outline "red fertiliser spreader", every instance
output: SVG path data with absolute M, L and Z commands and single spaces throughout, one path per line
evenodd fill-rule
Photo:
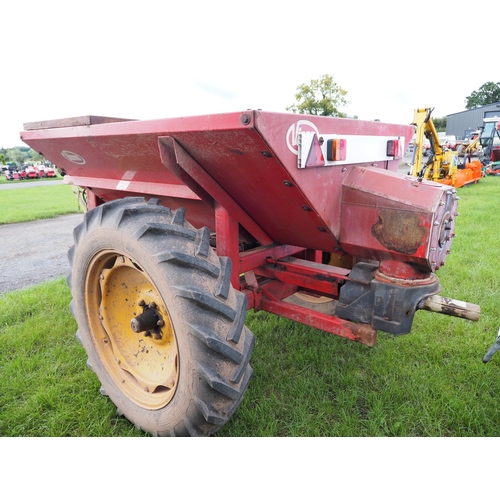
M 480 307 L 440 296 L 441 287 L 435 271 L 443 266 L 453 240 L 458 198 L 453 187 L 408 177 L 396 171 L 414 131 L 412 126 L 336 118 L 248 110 L 234 113 L 141 121 L 90 116 L 25 124 L 22 140 L 58 167 L 67 183 L 79 187 L 87 203 L 84 221 L 74 230 L 74 245 L 68 253 L 72 271 L 67 279 L 72 293 L 71 310 L 78 324 L 78 336 L 103 387 L 122 415 L 152 435 L 208 435 L 217 431 L 236 412 L 253 373 L 249 362 L 255 337 L 245 325 L 246 309 L 267 311 L 372 347 L 378 330 L 397 335 L 410 333 L 415 312 L 421 308 L 477 321 Z

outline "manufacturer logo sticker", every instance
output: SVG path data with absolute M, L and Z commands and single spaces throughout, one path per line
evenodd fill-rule
M 80 165 L 84 165 L 86 162 L 84 158 L 77 154 L 73 152 L 65 150 L 63 150 L 62 152 L 61 150 L 61 155 L 66 159 L 71 162 Z
M 298 156 L 298 147 L 297 140 L 300 133 L 305 132 L 315 132 L 319 137 L 319 132 L 315 124 L 307 120 L 300 120 L 290 126 L 286 134 L 286 139 L 287 145 L 291 152 Z

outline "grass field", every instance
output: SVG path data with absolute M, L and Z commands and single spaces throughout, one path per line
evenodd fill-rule
M 5 189 L 0 192 L 0 224 L 14 223 L 54 217 L 78 212 L 79 208 L 77 199 L 70 186 L 58 184 L 53 186 L 39 186 L 31 188 L 19 189 Z M 31 181 L 17 181 L 20 182 L 38 182 L 35 180 Z
M 479 304 L 483 312 L 478 323 L 421 311 L 416 314 L 412 333 L 401 337 L 380 333 L 377 344 L 372 349 L 266 313 L 249 311 L 246 322 L 257 338 L 252 360 L 254 376 L 241 407 L 217 436 L 498 436 L 500 432 L 500 353 L 487 366 L 482 363 L 482 357 L 493 342 L 500 325 L 500 273 L 496 254 L 500 241 L 496 216 L 500 194 L 500 178 L 487 177 L 478 184 L 460 190 L 459 213 L 451 255 L 438 273 L 443 288 L 442 295 Z M 75 337 L 76 325 L 68 309 L 70 294 L 64 278 L 29 289 L 7 294 L 0 300 L 0 436 L 143 436 L 126 419 L 117 416 L 113 404 L 99 393 L 100 384 L 93 373 L 85 367 L 86 355 Z

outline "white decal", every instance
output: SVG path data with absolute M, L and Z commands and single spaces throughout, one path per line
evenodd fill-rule
M 86 162 L 84 158 L 77 154 L 73 152 L 65 150 L 63 150 L 62 152 L 61 150 L 61 155 L 69 161 L 76 164 L 80 165 L 84 165 Z
M 315 132 L 319 137 L 319 132 L 315 124 L 307 120 L 300 120 L 290 126 L 286 134 L 286 139 L 287 145 L 291 152 L 297 155 L 298 153 L 298 138 L 300 133 L 305 132 Z
M 128 186 L 130 185 L 130 181 L 120 180 L 122 181 L 119 181 L 116 187 L 117 190 L 127 190 Z

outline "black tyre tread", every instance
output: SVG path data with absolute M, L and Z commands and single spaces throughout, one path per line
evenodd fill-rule
M 238 294 L 236 299 L 237 301 L 236 311 L 240 311 L 238 315 L 235 319 L 232 325 L 228 335 L 227 340 L 237 344 L 239 343 L 241 334 L 243 330 L 245 318 L 246 309 L 247 305 L 247 297 L 243 294 Z
M 145 236 L 149 234 L 161 234 L 166 235 L 181 236 L 188 239 L 193 239 L 196 233 L 192 230 L 181 226 L 165 226 L 164 224 L 154 223 L 147 223 L 139 229 L 137 231 L 133 236 L 138 240 Z
M 244 335 L 243 347 L 242 350 L 243 358 L 240 362 L 239 365 L 230 377 L 230 381 L 234 383 L 239 383 L 240 380 L 249 364 L 251 354 L 253 350 L 255 343 L 255 337 L 251 331 L 245 326 L 243 327 Z
M 207 228 L 195 229 L 185 220 L 185 210 L 180 208 L 174 211 L 160 205 L 156 198 L 145 202 L 143 197 L 121 199 L 106 203 L 86 213 L 84 220 L 74 231 L 75 244 L 67 254 L 72 268 L 78 260 L 78 246 L 90 232 L 102 229 L 125 231 L 148 251 L 157 264 L 167 272 L 171 273 L 170 286 L 184 315 L 188 335 L 194 356 L 193 362 L 199 375 L 195 382 L 196 393 L 182 421 L 167 429 L 142 424 L 140 429 L 155 435 L 208 435 L 217 431 L 231 416 L 240 404 L 253 372 L 249 362 L 255 341 L 254 335 L 244 324 L 247 301 L 246 296 L 231 287 L 231 261 L 226 257 L 218 257 L 210 245 L 210 232 Z M 119 409 L 122 415 L 135 423 L 135 416 L 128 410 Z M 67 278 L 74 297 L 72 271 Z
M 199 325 L 194 325 L 188 322 L 187 323 L 190 333 L 203 342 L 211 349 L 221 354 L 227 358 L 232 360 L 237 363 L 241 363 L 243 359 L 243 354 L 235 348 L 227 343 L 222 341 L 212 330 Z
M 198 256 L 207 257 L 209 253 L 210 245 L 210 230 L 206 227 L 197 230 L 196 243 L 196 248 L 195 255 Z
M 218 277 L 220 273 L 220 268 L 213 264 L 205 260 L 178 252 L 165 251 L 155 255 L 159 262 L 163 262 L 170 261 L 178 265 L 182 265 L 189 267 L 196 268 L 209 274 L 214 277 Z
M 215 295 L 220 298 L 227 299 L 231 285 L 231 281 L 232 264 L 231 260 L 227 257 L 221 257 L 220 260 L 221 269 L 219 274 L 220 278 L 217 284 Z
M 232 321 L 236 318 L 236 311 L 219 300 L 213 295 L 201 292 L 197 289 L 193 287 L 174 287 L 177 291 L 178 296 L 179 296 L 197 303 L 201 307 L 223 315 L 228 319 Z

